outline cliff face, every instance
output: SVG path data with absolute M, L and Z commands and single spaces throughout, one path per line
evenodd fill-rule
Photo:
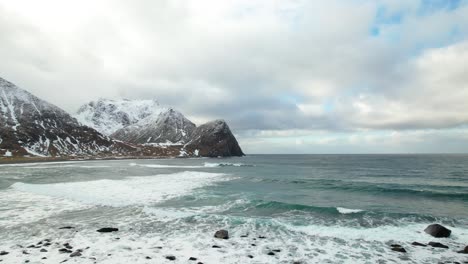
M 191 137 L 192 138 L 186 146 L 187 150 L 195 153 L 201 156 L 207 157 L 232 156 L 243 156 L 244 154 L 226 122 L 223 120 L 216 120 L 197 127 Z

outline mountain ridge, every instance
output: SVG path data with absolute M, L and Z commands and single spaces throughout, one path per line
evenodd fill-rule
M 156 100 L 116 100 L 100 99 L 82 106 L 75 117 L 58 107 L 45 101 L 8 81 L 0 77 L 0 157 L 14 157 L 42 156 L 46 157 L 85 156 L 91 157 L 102 156 L 108 157 L 113 156 L 179 157 L 204 156 L 240 156 L 244 155 L 239 146 L 230 149 L 235 151 L 220 151 L 214 150 L 207 152 L 209 140 L 194 142 L 192 136 L 198 128 L 189 120 L 179 112 L 171 108 L 162 108 Z M 225 144 L 238 144 L 229 129 L 229 133 L 218 134 L 226 138 L 219 140 Z M 111 136 L 117 131 L 128 131 L 120 136 Z M 224 149 L 219 145 L 211 145 L 217 149 Z M 134 137 L 128 137 L 129 133 L 138 136 Z M 210 138 L 209 134 L 203 137 Z M 115 106 L 120 104 L 120 108 Z

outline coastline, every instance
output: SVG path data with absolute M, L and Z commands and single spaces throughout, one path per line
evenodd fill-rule
M 105 157 L 4 157 L 0 158 L 0 165 L 18 164 L 39 163 L 57 162 L 76 161 L 87 161 L 110 160 L 131 160 L 135 159 L 142 160 L 151 160 L 170 159 L 174 159 L 197 158 L 204 158 L 202 157 L 190 157 L 168 156 L 107 156 Z

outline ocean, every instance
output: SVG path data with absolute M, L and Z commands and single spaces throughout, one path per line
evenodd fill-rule
M 0 256 L 1 263 L 73 263 L 342 263 L 429 263 L 468 262 L 468 255 L 456 253 L 468 244 L 468 155 L 250 155 L 243 158 L 80 161 L 0 165 L 0 251 L 9 252 Z M 425 226 L 438 222 L 453 231 L 449 238 L 434 238 L 424 232 Z M 426 244 L 430 241 L 440 242 L 450 248 L 417 247 L 410 244 L 415 241 Z M 75 257 L 58 251 L 68 242 L 72 251 L 81 250 Z M 225 240 L 214 238 L 214 233 L 221 229 L 228 230 L 230 238 Z M 104 227 L 114 227 L 120 230 L 109 234 L 95 231 Z M 407 253 L 391 251 L 391 244 L 400 244 Z M 50 240 L 50 245 L 43 245 Z

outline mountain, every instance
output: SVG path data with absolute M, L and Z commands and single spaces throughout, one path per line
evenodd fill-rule
M 158 105 L 144 104 L 141 105 L 145 117 L 141 118 L 133 118 L 131 122 L 123 122 L 121 117 L 136 116 L 137 108 L 143 101 L 114 101 L 102 99 L 99 101 L 90 103 L 81 107 L 77 115 L 78 120 L 83 120 L 82 116 L 86 116 L 85 120 L 93 120 L 93 122 L 82 122 L 91 126 L 115 139 L 134 144 L 141 144 L 147 146 L 179 146 L 182 155 L 191 156 L 204 156 L 208 157 L 229 156 L 242 156 L 244 155 L 235 137 L 226 122 L 222 120 L 216 120 L 202 125 L 198 127 L 183 115 L 179 112 L 171 108 L 163 108 Z M 105 123 L 107 120 L 114 125 L 108 126 Z M 121 107 L 124 105 L 130 105 L 133 107 Z
M 99 153 L 120 153 L 126 151 L 130 151 L 131 147 L 114 141 L 91 128 L 79 124 L 75 118 L 71 117 L 68 113 L 56 106 L 40 99 L 39 98 L 0 77 L 0 155 L 7 156 L 22 156 L 26 155 L 45 156 L 95 155 Z
M 223 120 L 216 120 L 197 127 L 191 136 L 191 140 L 185 145 L 185 149 L 190 153 L 196 153 L 196 155 L 207 157 L 232 156 L 244 156 L 244 154 L 226 122 Z
M 168 109 L 161 112 L 153 114 L 138 122 L 118 130 L 111 135 L 111 137 L 120 140 L 137 144 L 159 143 L 172 144 L 183 144 L 189 141 L 191 135 L 196 128 L 195 124 L 189 120 L 179 112 L 173 109 Z
M 131 157 L 142 156 L 157 157 L 194 156 L 205 156 L 209 157 L 243 155 L 237 141 L 225 122 L 218 120 L 198 127 L 179 112 L 170 108 L 163 108 L 154 100 L 132 101 L 128 100 L 116 101 L 101 99 L 83 106 L 79 110 L 77 116 L 79 121 L 60 108 L 43 100 L 20 88 L 8 81 L 0 78 L 0 158 L 13 156 L 18 157 L 26 156 L 65 157 L 73 156 L 110 157 L 122 156 Z
M 166 109 L 160 107 L 156 100 L 117 100 L 99 99 L 98 101 L 94 101 L 80 107 L 75 117 L 82 124 L 93 128 L 105 135 L 109 135 L 122 128 L 136 123 L 152 115 L 156 115 Z

